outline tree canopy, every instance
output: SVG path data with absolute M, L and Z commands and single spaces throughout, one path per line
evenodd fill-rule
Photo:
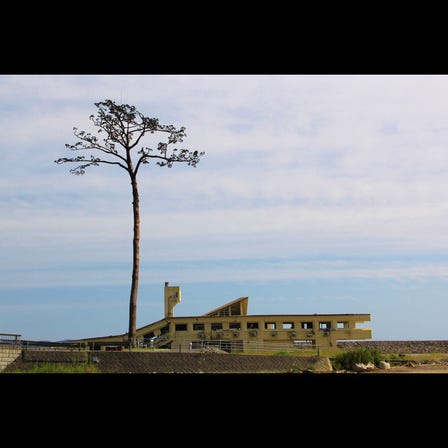
M 106 133 L 102 139 L 92 134 L 74 127 L 74 135 L 80 140 L 74 144 L 65 144 L 66 148 L 75 151 L 86 151 L 90 150 L 97 151 L 96 155 L 93 154 L 59 158 L 56 163 L 61 164 L 69 162 L 78 165 L 70 170 L 73 174 L 83 175 L 88 167 L 103 164 L 116 165 L 136 176 L 142 164 L 148 164 L 153 160 L 157 165 L 171 167 L 177 162 L 184 163 L 195 167 L 205 153 L 186 149 L 173 147 L 176 143 L 181 143 L 186 136 L 185 127 L 176 128 L 172 125 L 162 125 L 157 118 L 148 118 L 138 111 L 135 106 L 126 104 L 118 105 L 113 100 L 106 100 L 94 104 L 98 109 L 97 115 L 90 115 L 90 119 L 98 129 L 98 133 Z M 139 145 L 146 134 L 155 134 L 156 132 L 166 134 L 166 141 L 160 142 L 153 148 Z M 138 157 L 133 161 L 130 154 L 135 149 Z M 119 151 L 119 145 L 126 151 L 125 155 Z

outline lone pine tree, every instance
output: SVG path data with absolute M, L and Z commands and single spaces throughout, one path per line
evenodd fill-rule
M 132 189 L 133 223 L 133 255 L 129 310 L 129 323 L 128 340 L 131 347 L 136 347 L 136 325 L 140 256 L 140 221 L 139 194 L 137 176 L 142 165 L 153 163 L 158 166 L 171 168 L 175 163 L 183 163 L 195 167 L 205 153 L 186 149 L 179 149 L 172 146 L 182 142 L 186 135 L 184 127 L 177 129 L 172 125 L 161 125 L 158 119 L 146 117 L 133 106 L 126 104 L 116 104 L 113 100 L 106 99 L 105 101 L 94 103 L 98 110 L 96 115 L 88 117 L 98 129 L 98 133 L 106 133 L 102 140 L 96 136 L 74 127 L 74 135 L 80 140 L 73 144 L 64 145 L 70 150 L 77 152 L 88 152 L 88 154 L 60 158 L 54 162 L 58 164 L 71 163 L 77 165 L 69 171 L 77 175 L 83 175 L 89 166 L 114 165 L 126 171 L 129 176 Z M 160 141 L 154 149 L 143 145 L 143 137 L 148 134 L 163 134 L 166 141 Z

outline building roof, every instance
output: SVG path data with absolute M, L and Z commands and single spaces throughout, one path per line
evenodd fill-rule
M 209 312 L 202 315 L 203 316 L 212 317 L 229 316 L 233 316 L 247 315 L 248 303 L 248 297 L 241 297 L 236 299 Z

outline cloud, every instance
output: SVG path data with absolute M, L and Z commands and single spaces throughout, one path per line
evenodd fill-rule
M 259 258 L 235 259 L 217 258 L 166 260 L 148 260 L 142 261 L 140 276 L 140 285 L 160 284 L 161 279 L 169 278 L 172 282 L 182 284 L 192 283 L 241 282 L 299 281 L 304 280 L 324 281 L 328 280 L 349 281 L 364 280 L 368 281 L 429 282 L 436 280 L 448 281 L 448 270 L 445 262 L 438 260 L 413 260 L 370 258 L 352 257 L 337 259 L 319 259 L 315 257 L 265 259 Z M 130 284 L 131 268 L 129 263 L 97 262 L 93 260 L 80 265 L 67 259 L 59 267 L 51 266 L 0 267 L 3 288 L 22 288 L 26 285 L 31 288 L 62 287 L 70 288 L 102 286 L 125 286 Z
M 188 127 L 184 146 L 203 150 L 207 153 L 196 169 L 180 166 L 165 170 L 151 165 L 140 172 L 142 224 L 142 254 L 148 260 L 237 260 L 299 257 L 307 254 L 400 253 L 438 253 L 447 249 L 447 222 L 448 161 L 445 148 L 448 137 L 448 76 L 241 76 L 197 75 L 175 76 L 4 76 L 0 77 L 0 147 L 3 157 L 0 169 L 0 246 L 6 255 L 2 265 L 12 269 L 74 265 L 130 261 L 131 197 L 129 181 L 124 170 L 95 166 L 80 178 L 68 173 L 69 165 L 56 166 L 54 159 L 69 155 L 64 145 L 75 141 L 71 128 L 89 129 L 89 115 L 95 112 L 94 102 L 109 98 L 137 105 L 146 115 L 159 117 L 162 122 Z M 112 277 L 103 272 L 103 280 L 114 281 Z M 275 271 L 279 277 L 289 274 Z

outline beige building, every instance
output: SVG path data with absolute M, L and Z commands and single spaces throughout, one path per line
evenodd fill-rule
M 331 350 L 337 348 L 337 340 L 363 340 L 372 338 L 371 328 L 357 328 L 357 324 L 370 321 L 370 314 L 292 314 L 256 315 L 247 314 L 249 297 L 241 297 L 200 316 L 190 316 L 174 317 L 174 308 L 181 300 L 181 291 L 179 286 L 171 286 L 166 281 L 164 291 L 164 307 L 165 315 L 163 319 L 137 329 L 137 337 L 140 347 L 168 348 L 180 351 L 199 350 L 209 347 L 214 347 L 230 352 L 244 352 L 273 350 L 278 351 L 305 348 Z M 128 334 L 85 339 L 71 342 L 88 344 L 95 349 L 112 349 L 128 342 Z

